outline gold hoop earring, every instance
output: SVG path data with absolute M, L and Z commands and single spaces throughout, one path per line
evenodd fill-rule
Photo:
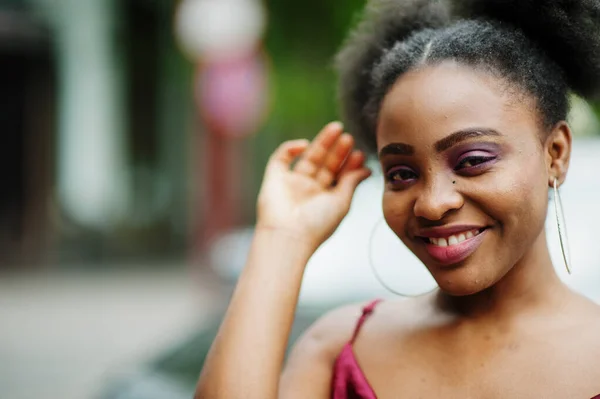
M 434 291 L 438 288 L 437 285 L 432 289 L 416 295 L 403 293 L 389 286 L 381 276 L 377 270 L 373 257 L 373 246 L 375 234 L 378 228 L 385 222 L 384 217 L 376 223 L 371 232 L 369 240 L 368 255 L 369 264 L 374 275 L 377 280 L 385 289 L 394 294 L 403 297 L 416 297 L 425 295 Z
M 553 186 L 554 190 L 554 206 L 560 244 L 564 262 L 568 273 L 571 274 L 572 272 L 570 255 L 565 220 L 562 203 L 558 187 L 558 183 L 557 178 L 554 178 Z

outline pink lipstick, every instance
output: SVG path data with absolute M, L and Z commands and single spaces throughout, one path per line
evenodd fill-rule
M 436 233 L 437 238 L 426 238 L 429 242 L 426 242 L 426 250 L 433 259 L 444 266 L 449 266 L 460 262 L 466 259 L 476 251 L 482 243 L 488 229 L 478 230 L 477 234 L 468 234 L 467 230 L 461 231 L 467 234 L 466 238 L 460 231 L 456 231 L 452 238 L 448 236 L 444 237 Z M 461 236 L 459 240 L 454 239 L 457 235 Z M 429 237 L 432 237 L 433 235 L 428 234 Z

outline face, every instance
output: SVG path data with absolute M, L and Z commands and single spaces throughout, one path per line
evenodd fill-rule
M 468 295 L 484 290 L 499 281 L 518 262 L 543 240 L 545 245 L 544 227 L 548 197 L 548 164 L 537 113 L 527 97 L 515 95 L 497 77 L 455 63 L 447 62 L 407 73 L 396 82 L 382 103 L 377 132 L 377 146 L 385 181 L 383 212 L 388 225 L 428 268 L 442 290 L 453 295 Z

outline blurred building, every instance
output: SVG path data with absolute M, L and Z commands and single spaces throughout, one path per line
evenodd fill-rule
M 16 263 L 101 261 L 110 255 L 124 259 L 144 254 L 149 257 L 178 255 L 186 244 L 188 225 L 188 171 L 189 133 L 193 124 L 190 97 L 191 66 L 184 61 L 175 45 L 172 33 L 173 4 L 149 0 L 1 0 L 0 5 L 0 78 L 2 82 L 0 116 L 4 142 L 0 149 L 2 195 L 0 199 L 0 269 Z
M 263 47 L 269 61 L 269 117 L 258 133 L 231 140 L 207 132 L 193 95 L 198 93 L 198 63 L 184 57 L 175 40 L 175 10 L 183 1 L 131 0 L 0 0 L 0 70 L 3 83 L 1 117 L 8 141 L 2 148 L 2 192 L 0 207 L 0 269 L 10 264 L 52 264 L 61 265 L 136 260 L 172 259 L 192 253 L 223 227 L 252 223 L 259 182 L 268 156 L 282 140 L 303 137 L 310 138 L 327 122 L 337 117 L 331 57 L 346 31 L 348 22 L 363 0 L 351 0 L 344 8 L 333 2 L 313 0 L 297 5 L 283 0 L 257 1 L 268 8 L 268 27 Z
M 31 251 L 39 253 L 46 248 L 49 238 L 48 213 L 46 200 L 50 195 L 53 177 L 53 145 L 55 137 L 55 104 L 56 82 L 54 68 L 54 56 L 47 25 L 35 19 L 21 2 L 4 2 L 0 3 L 0 108 L 0 125 L 2 129 L 3 143 L 0 148 L 0 265 L 4 265 L 15 257 Z

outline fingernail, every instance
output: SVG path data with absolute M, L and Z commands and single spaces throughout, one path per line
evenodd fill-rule
M 343 128 L 343 123 L 339 121 L 333 121 L 335 122 L 331 122 L 329 126 L 330 126 L 330 128 L 338 130 L 342 130 Z

